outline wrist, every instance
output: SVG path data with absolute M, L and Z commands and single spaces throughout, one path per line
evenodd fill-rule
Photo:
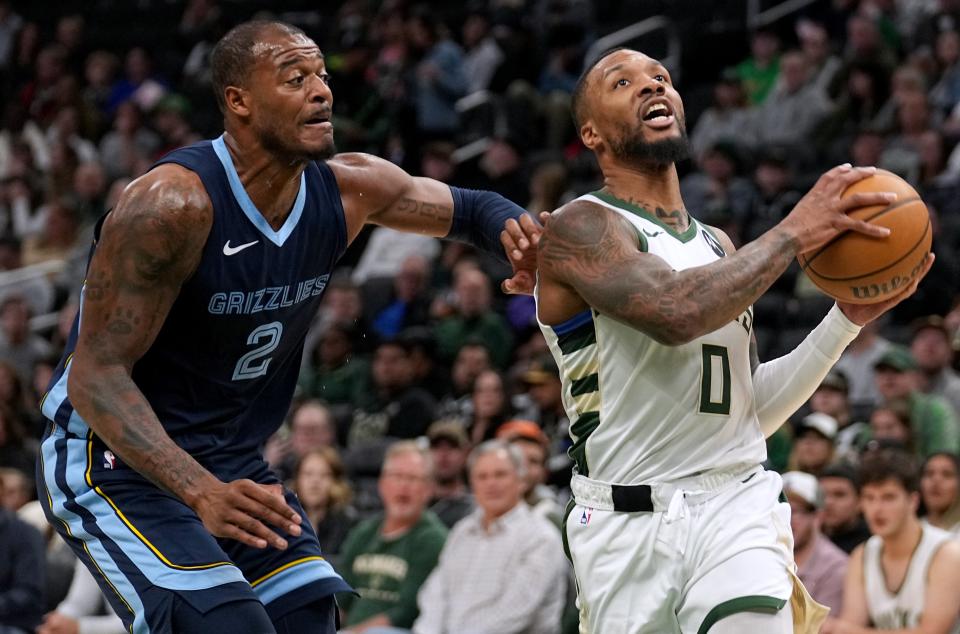
M 204 477 L 199 478 L 188 487 L 179 493 L 179 497 L 192 509 L 196 510 L 200 506 L 204 504 L 206 500 L 218 496 L 221 488 L 225 486 L 223 482 L 208 472 L 204 472 Z
M 769 235 L 773 236 L 778 248 L 794 257 L 801 253 L 801 247 L 802 243 L 799 231 L 789 223 L 789 219 L 785 219 L 780 223 L 770 230 Z

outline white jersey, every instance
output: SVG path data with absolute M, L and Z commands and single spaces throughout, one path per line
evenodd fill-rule
M 920 622 L 925 601 L 928 573 L 933 557 L 941 545 L 952 538 L 948 532 L 922 523 L 921 539 L 908 564 L 906 575 L 898 591 L 893 594 L 888 590 L 881 563 L 883 540 L 878 536 L 871 537 L 864 546 L 863 558 L 865 591 L 869 617 L 875 628 L 882 630 L 892 630 L 917 627 Z M 950 634 L 960 634 L 960 623 L 955 623 Z
M 571 452 L 578 473 L 600 481 L 623 484 L 664 482 L 705 472 L 758 464 L 766 460 L 766 447 L 756 414 L 749 351 L 753 312 L 751 307 L 738 318 L 717 330 L 678 347 L 661 344 L 639 330 L 590 309 L 557 326 L 540 325 L 561 372 L 564 404 L 570 420 Z M 661 258 L 677 271 L 713 262 L 726 255 L 713 233 L 691 217 L 690 228 L 680 235 L 645 211 L 598 191 L 579 199 L 607 207 L 624 217 L 635 227 L 642 249 Z

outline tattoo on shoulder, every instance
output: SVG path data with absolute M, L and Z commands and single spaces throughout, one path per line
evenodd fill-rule
M 417 200 L 412 198 L 404 197 L 398 203 L 397 211 L 402 214 L 406 214 L 435 220 L 449 221 L 452 217 L 453 211 L 452 207 L 440 204 Z
M 618 216 L 602 208 L 597 208 L 590 206 L 570 207 L 554 216 L 541 237 L 539 248 L 540 262 L 562 278 L 568 277 L 579 280 L 601 279 L 609 273 L 609 263 L 620 260 L 631 250 L 631 235 Z

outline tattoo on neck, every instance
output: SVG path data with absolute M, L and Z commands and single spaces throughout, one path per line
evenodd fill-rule
M 686 210 L 682 208 L 669 211 L 660 206 L 652 205 L 632 197 L 624 199 L 629 203 L 650 213 L 651 208 L 656 217 L 662 222 L 677 232 L 685 231 L 689 225 L 689 216 Z

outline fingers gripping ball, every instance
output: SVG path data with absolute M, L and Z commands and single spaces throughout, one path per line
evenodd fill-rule
M 850 212 L 850 216 L 889 228 L 891 232 L 887 238 L 874 238 L 850 231 L 845 232 L 818 249 L 798 256 L 799 263 L 814 284 L 827 294 L 843 302 L 869 304 L 886 300 L 905 288 L 923 268 L 924 261 L 931 248 L 932 229 L 928 210 L 916 191 L 904 180 L 889 171 L 878 170 L 876 174 L 855 183 L 844 191 L 843 197 L 860 192 L 895 192 L 898 199 L 886 206 L 871 206 L 858 208 Z

